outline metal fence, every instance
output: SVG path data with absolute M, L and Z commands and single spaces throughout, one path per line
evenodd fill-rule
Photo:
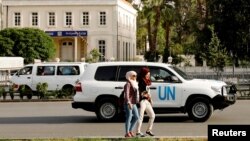
M 210 67 L 178 67 L 190 76 L 194 78 L 207 79 L 213 79 L 226 81 L 234 83 L 249 83 L 250 81 L 250 68 L 240 68 L 228 67 L 224 68 L 224 70 L 221 74 L 217 74 L 214 70 L 209 68 Z
M 191 77 L 194 78 L 205 79 L 209 79 L 222 80 L 228 83 L 235 84 L 237 89 L 237 98 L 242 99 L 249 99 L 250 97 L 250 68 L 237 68 L 229 67 L 225 68 L 223 72 L 220 74 L 218 74 L 208 67 L 178 67 L 186 73 Z
M 6 70 L 0 70 L 0 85 L 8 85 L 9 80 L 11 76 L 10 71 Z

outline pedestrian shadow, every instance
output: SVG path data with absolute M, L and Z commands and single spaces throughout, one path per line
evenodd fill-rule
M 96 123 L 98 121 L 96 117 L 94 116 L 43 116 L 39 117 L 0 117 L 0 124 L 37 124 L 35 123 L 40 124 L 38 123 L 45 124 L 56 124 L 73 123 Z

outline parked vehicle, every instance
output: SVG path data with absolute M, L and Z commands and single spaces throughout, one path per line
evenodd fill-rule
M 13 75 L 10 80 L 15 85 L 17 90 L 18 90 L 20 85 L 25 86 L 25 88 L 22 87 L 27 93 L 28 98 L 31 98 L 33 94 L 36 94 L 36 88 L 38 83 L 47 83 L 48 85 L 48 91 L 53 91 L 57 90 L 68 91 L 71 93 L 75 92 L 74 91 L 74 86 L 76 82 L 82 75 L 85 69 L 86 65 L 86 63 L 78 62 L 50 62 L 46 63 L 40 63 L 30 64 L 25 66 Z
M 149 67 L 151 76 L 152 84 L 150 90 L 153 102 L 153 107 L 156 114 L 163 113 L 188 113 L 188 116 L 194 121 L 199 122 L 203 122 L 209 119 L 215 109 L 223 109 L 236 102 L 236 90 L 234 86 L 229 86 L 224 82 L 216 80 L 196 79 L 191 79 L 181 70 L 171 65 L 162 63 L 138 62 L 105 62 L 99 63 L 88 64 L 84 74 L 80 81 L 75 86 L 76 92 L 74 98 L 73 96 L 72 108 L 81 108 L 85 110 L 95 112 L 99 120 L 113 120 L 117 119 L 122 111 L 123 104 L 118 102 L 121 100 L 119 98 L 123 90 L 126 80 L 125 76 L 126 72 L 133 70 L 137 72 L 137 74 L 142 67 Z
M 9 80 L 10 78 L 14 73 L 15 72 L 24 66 L 24 58 L 22 57 L 0 57 L 0 85 L 9 85 Z

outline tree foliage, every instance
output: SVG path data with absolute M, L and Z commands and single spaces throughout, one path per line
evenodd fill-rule
M 213 26 L 209 26 L 209 27 L 211 31 L 212 37 L 210 42 L 208 46 L 208 51 L 206 55 L 204 55 L 206 58 L 208 64 L 217 74 L 218 75 L 222 72 L 224 71 L 224 67 L 226 66 L 227 58 L 228 60 L 226 49 L 220 44 L 220 40 L 219 39 L 215 33 L 214 31 L 214 27 Z
M 0 36 L 0 56 L 11 56 L 15 55 L 12 53 L 12 49 L 14 45 L 14 43 L 11 39 L 4 37 L 1 35 Z
M 250 1 L 248 0 L 207 0 L 208 2 L 210 13 L 210 17 L 208 22 L 209 22 L 215 25 L 215 30 L 218 34 L 218 38 L 220 39 L 222 45 L 224 45 L 229 53 L 234 57 L 234 60 L 240 60 L 245 59 L 250 57 L 249 44 L 250 46 Z M 235 64 L 238 65 L 238 61 L 236 61 Z
M 146 53 L 148 57 L 154 57 L 156 52 L 158 52 L 163 55 L 163 62 L 166 62 L 170 52 L 178 54 L 170 54 L 177 63 L 181 60 L 177 57 L 181 54 L 190 53 L 194 52 L 192 48 L 192 45 L 195 40 L 194 35 L 194 29 L 198 27 L 196 27 L 197 16 L 194 11 L 196 8 L 196 2 L 188 0 L 142 0 L 143 5 L 144 5 L 143 9 L 138 12 L 138 30 L 140 34 L 137 34 L 138 44 L 142 50 L 142 44 L 146 46 L 145 41 L 146 37 L 148 37 L 149 48 L 149 52 Z M 150 61 L 155 61 L 155 58 L 145 58 Z M 169 49 L 171 45 L 171 50 Z M 146 29 L 146 31 L 142 29 Z
M 138 28 L 140 32 L 140 37 L 137 38 L 141 48 L 146 46 L 145 41 L 147 36 L 150 50 L 148 54 L 155 54 L 155 52 L 163 53 L 163 61 L 166 62 L 170 52 L 178 54 L 171 54 L 173 60 L 177 59 L 173 56 L 177 56 L 181 54 L 194 54 L 198 65 L 202 64 L 204 58 L 208 58 L 211 50 L 208 47 L 211 41 L 212 35 L 209 25 L 214 25 L 214 31 L 220 42 L 220 46 L 225 47 L 224 51 L 228 57 L 232 57 L 236 66 L 240 63 L 249 60 L 250 56 L 250 1 L 246 0 L 142 0 L 142 5 L 145 5 L 138 14 Z M 172 7 L 168 4 L 172 2 L 174 7 Z M 159 49 L 165 51 L 154 51 Z M 165 32 L 160 32 L 162 28 Z M 158 45 L 161 48 L 157 48 Z M 141 29 L 146 29 L 146 31 Z
M 3 50 L 2 54 L 0 55 L 11 56 L 19 56 L 24 57 L 24 62 L 27 63 L 32 63 L 34 59 L 40 59 L 43 61 L 47 61 L 52 58 L 53 58 L 55 54 L 55 50 L 54 43 L 51 37 L 49 36 L 43 31 L 39 29 L 31 28 L 20 28 L 22 29 L 16 28 L 7 28 L 1 31 L 0 32 L 0 42 L 1 50 Z

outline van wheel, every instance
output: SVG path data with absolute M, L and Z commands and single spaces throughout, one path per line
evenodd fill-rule
M 187 108 L 188 108 L 188 114 L 191 119 L 196 122 L 204 122 L 209 119 L 213 112 L 213 108 L 212 104 L 206 99 L 204 98 L 197 98 L 195 99 L 190 103 L 189 104 Z
M 97 107 L 96 114 L 98 119 L 102 121 L 113 121 L 117 119 L 118 117 L 118 107 L 115 100 L 113 99 L 104 99 L 100 101 L 99 100 Z
M 32 94 L 28 94 L 27 97 L 28 99 L 32 99 Z
M 72 97 L 74 94 L 74 87 L 69 85 L 65 86 L 62 88 L 63 95 L 64 94 L 66 96 Z
M 33 93 L 33 92 L 30 88 L 26 86 L 26 94 L 28 99 L 32 99 Z
M 27 96 L 27 99 L 32 99 L 33 92 L 31 88 L 28 86 L 24 86 L 23 84 L 22 88 L 19 88 L 20 97 L 22 100 L 24 96 Z

